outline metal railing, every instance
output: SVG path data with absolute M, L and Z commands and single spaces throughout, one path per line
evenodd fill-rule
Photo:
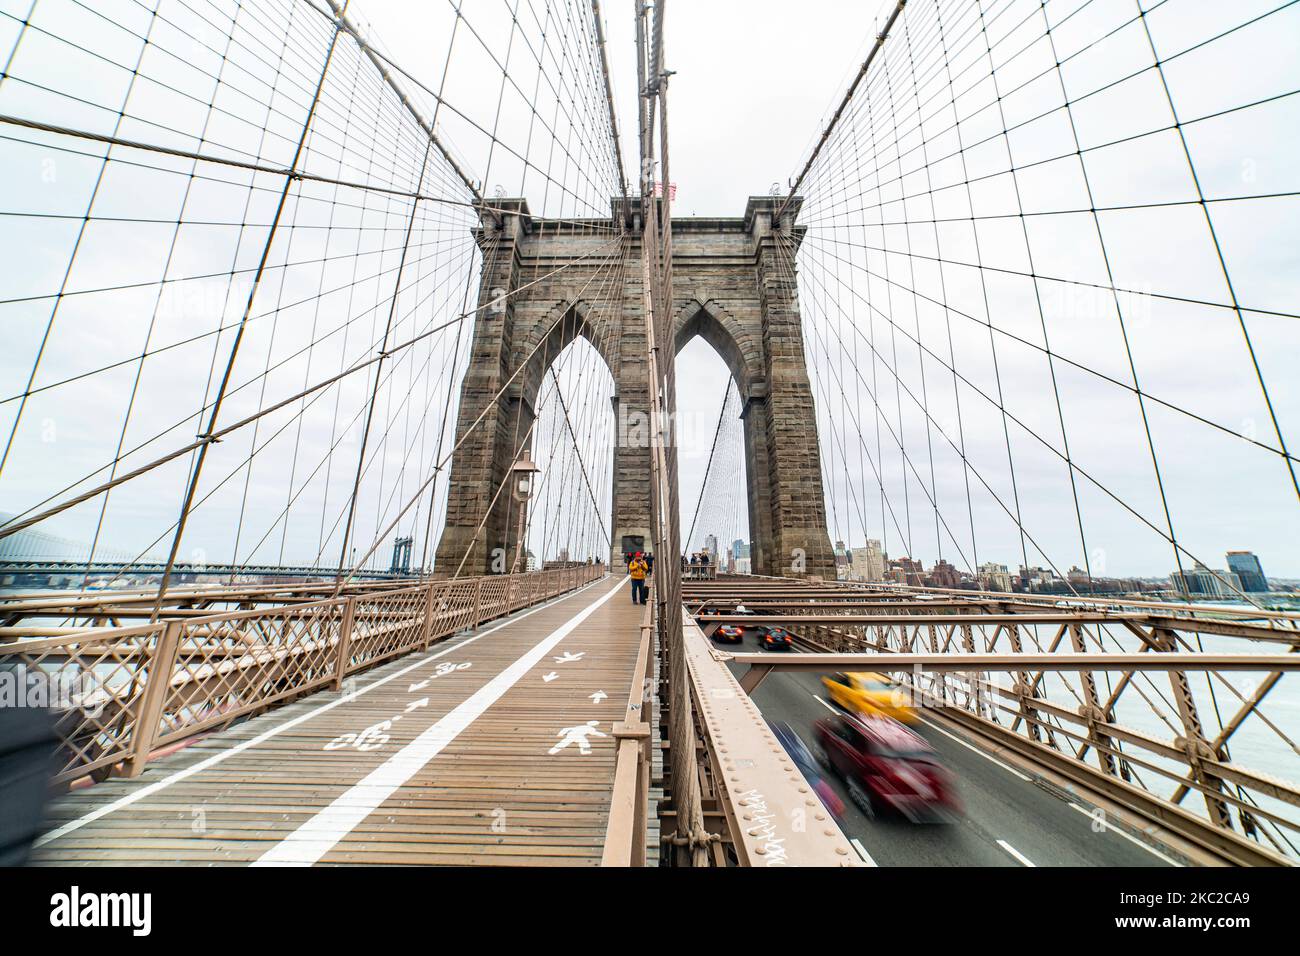
M 692 563 L 686 562 L 681 565 L 682 580 L 711 580 L 716 578 L 719 569 L 716 563 Z
M 1070 784 L 1088 789 L 1222 862 L 1253 864 L 1295 863 L 1300 857 L 1300 787 L 1269 772 L 1237 762 L 1231 744 L 1248 760 L 1273 754 L 1271 768 L 1300 766 L 1293 728 L 1288 728 L 1286 707 L 1270 715 L 1264 699 L 1282 703 L 1278 685 L 1300 665 L 1298 616 L 1245 609 L 1143 603 L 1139 606 L 1025 602 L 1018 596 L 964 601 L 951 594 L 914 589 L 886 594 L 789 581 L 745 582 L 709 582 L 688 588 L 683 598 L 708 633 L 724 623 L 784 627 L 803 652 L 792 656 L 718 655 L 752 667 L 740 683 L 749 692 L 772 670 L 877 671 L 894 676 L 907 698 L 984 743 L 1012 752 Z M 742 601 L 751 614 L 729 613 Z
M 727 656 L 715 650 L 696 621 L 683 611 L 686 661 L 705 763 L 702 787 L 709 805 L 719 812 L 711 817 L 720 829 L 725 822 L 726 840 L 738 865 L 764 867 L 861 866 L 861 859 L 800 770 L 785 752 L 757 708 L 725 663 Z M 725 855 L 714 862 L 726 863 Z
M 601 866 L 646 866 L 646 839 L 652 758 L 651 726 L 645 704 L 652 702 L 651 686 L 654 622 L 652 604 L 647 606 L 640 628 L 640 639 L 624 717 L 612 727 L 617 749 L 614 781 Z
M 29 623 L 8 626 L 0 648 L 0 671 L 20 679 L 25 701 L 45 704 L 56 710 L 60 750 L 55 783 L 66 783 L 89 774 L 99 779 L 114 771 L 136 776 L 155 750 L 327 686 L 338 690 L 349 676 L 493 619 L 570 591 L 603 577 L 603 564 L 517 574 L 453 579 L 385 587 L 369 586 L 335 596 L 290 600 L 247 609 L 219 610 L 169 608 L 162 620 L 132 626 L 83 629 L 37 637 L 44 629 Z M 232 597 L 221 588 L 192 595 L 194 604 L 228 603 Z M 92 617 L 113 610 L 99 604 Z M 260 591 L 255 599 L 269 603 L 270 596 Z

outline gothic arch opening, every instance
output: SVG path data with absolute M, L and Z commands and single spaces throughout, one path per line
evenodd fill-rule
M 744 426 L 740 416 L 742 405 L 738 383 L 722 356 L 708 340 L 698 335 L 687 340 L 677 351 L 677 423 L 680 542 L 687 555 L 708 551 L 722 569 L 750 573 L 749 480 L 745 463 Z
M 606 236 L 569 222 L 534 220 L 521 200 L 516 211 L 490 227 L 498 252 L 484 263 L 471 359 L 462 387 L 445 531 L 438 550 L 439 573 L 490 571 L 489 550 L 504 541 L 512 551 L 520 539 L 497 500 L 520 447 L 514 439 L 534 425 L 553 361 L 582 336 L 612 375 L 614 428 L 609 501 L 602 501 L 591 474 L 567 491 L 571 497 L 594 498 L 608 516 L 609 562 L 618 568 L 625 552 L 651 547 L 651 466 L 647 419 L 655 394 L 650 378 L 644 292 L 636 244 L 627 245 L 623 262 L 608 259 Z M 832 575 L 835 569 L 826 528 L 814 404 L 808 382 L 794 285 L 773 232 L 774 199 L 754 196 L 741 218 L 674 221 L 672 345 L 685 356 L 678 380 L 679 413 L 691 411 L 697 395 L 705 396 L 703 410 L 693 409 L 710 444 L 727 378 L 733 383 L 738 452 L 726 464 L 729 494 L 744 489 L 744 516 L 754 573 Z M 714 353 L 712 370 L 696 375 L 687 366 L 690 345 L 698 338 Z
M 742 413 L 761 376 L 757 348 L 734 317 L 716 302 L 690 300 L 675 313 L 674 344 L 677 354 L 677 426 L 681 545 L 688 554 L 708 549 L 723 567 L 746 573 L 753 570 L 752 528 L 761 526 L 761 514 L 771 509 L 756 475 L 752 457 L 754 429 L 747 426 Z
M 605 560 L 610 551 L 612 500 L 613 458 L 616 438 L 616 421 L 611 399 L 615 392 L 614 378 L 599 350 L 587 335 L 578 331 L 545 366 L 532 398 L 535 422 L 530 440 L 531 460 L 540 469 L 525 516 L 525 548 L 535 568 L 558 562 Z

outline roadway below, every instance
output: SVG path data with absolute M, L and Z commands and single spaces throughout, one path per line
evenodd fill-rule
M 825 776 L 846 805 L 838 823 L 866 860 L 880 866 L 1070 866 L 1138 867 L 1174 865 L 1174 861 L 1112 826 L 1095 828 L 1089 805 L 1069 802 L 955 732 L 922 714 L 922 721 L 912 727 L 933 746 L 943 764 L 953 773 L 965 813 L 960 821 L 949 824 L 914 824 L 902 818 L 881 817 L 870 821 L 850 800 L 844 782 L 832 773 Z M 817 673 L 772 672 L 751 696 L 768 721 L 784 721 L 794 728 L 811 750 L 816 744 L 813 722 L 834 712 Z M 761 652 L 753 633 L 745 632 L 743 651 Z M 718 645 L 727 650 L 742 651 L 741 645 Z M 738 677 L 744 668 L 731 664 Z

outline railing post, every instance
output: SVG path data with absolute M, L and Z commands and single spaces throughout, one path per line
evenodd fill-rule
M 1032 701 L 1037 695 L 1028 671 L 1014 671 L 1015 684 L 1013 692 L 1018 701 L 1018 718 L 1012 726 L 1013 731 L 1022 720 L 1026 725 L 1026 732 L 1036 742 L 1042 742 L 1043 736 L 1041 724 L 1045 727 L 1040 716 L 1040 712 L 1033 706 Z M 1013 653 L 1018 654 L 1022 653 L 1022 645 L 1018 625 L 1012 622 L 1006 630 Z M 1050 728 L 1046 728 L 1047 743 L 1056 748 L 1054 736 Z
M 476 579 L 474 595 L 474 608 L 473 627 L 476 631 L 482 622 L 482 595 L 484 579 L 480 577 Z
M 332 687 L 336 691 L 341 690 L 351 656 L 350 649 L 353 628 L 355 621 L 356 596 L 345 598 L 334 671 L 335 672 Z
M 421 644 L 426 649 L 431 645 L 433 623 L 435 612 L 435 590 L 439 585 L 431 584 L 426 588 L 425 614 Z
M 652 617 L 648 606 L 640 630 L 640 640 L 623 720 L 615 722 L 612 729 L 616 750 L 615 777 L 610 800 L 610 809 L 601 862 L 601 866 L 629 866 L 640 867 L 645 865 L 646 819 L 651 769 L 651 729 L 645 709 L 647 687 L 652 666 Z
M 159 727 L 177 655 L 182 621 L 172 621 L 166 623 L 158 637 L 149 661 L 145 685 L 136 717 L 130 755 L 124 763 L 123 776 L 136 777 L 142 772 L 159 734 Z
M 1112 776 L 1118 776 L 1117 765 L 1114 757 L 1112 740 L 1098 729 L 1098 723 L 1109 722 L 1112 716 L 1101 708 L 1097 688 L 1095 674 L 1090 671 L 1084 671 L 1079 674 L 1086 703 L 1080 709 L 1080 715 L 1088 724 L 1088 738 L 1096 753 L 1100 767 L 1103 771 Z M 1082 653 L 1087 649 L 1082 626 L 1077 623 L 1070 623 L 1069 628 L 1072 650 L 1077 653 Z
M 1215 825 L 1225 829 L 1233 829 L 1233 821 L 1228 805 L 1220 796 L 1226 788 L 1223 780 L 1205 766 L 1205 761 L 1216 762 L 1222 758 L 1205 736 L 1192 691 L 1185 672 L 1170 670 L 1169 677 L 1172 691 L 1185 734 L 1174 742 L 1185 752 L 1191 778 L 1201 785 L 1209 818 Z M 1166 628 L 1157 627 L 1152 630 L 1162 653 L 1177 653 L 1177 640 L 1175 632 Z

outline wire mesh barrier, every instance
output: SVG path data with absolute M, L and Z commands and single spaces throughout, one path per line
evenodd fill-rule
M 283 567 L 375 574 L 387 569 L 386 541 L 396 534 L 395 570 L 430 569 L 447 507 L 450 459 L 480 422 L 458 423 L 455 390 L 470 360 L 471 329 L 484 310 L 507 308 L 519 290 L 484 288 L 478 306 L 469 300 L 499 250 L 488 225 L 502 221 L 502 181 L 531 199 L 533 212 L 565 223 L 584 215 L 607 235 L 610 197 L 625 192 L 602 57 L 599 12 L 580 0 L 518 11 L 431 6 L 419 13 L 445 50 L 432 79 L 398 65 L 341 2 L 280 0 L 257 4 L 180 0 L 88 6 L 75 0 L 45 0 L 0 8 L 0 161 L 10 173 L 1 203 L 7 263 L 0 308 L 9 346 L 0 357 L 0 494 L 11 513 L 0 519 L 0 547 L 18 557 L 53 546 L 61 578 L 84 587 L 130 587 L 143 573 L 161 577 L 160 595 L 178 574 Z M 574 421 L 552 442 L 558 482 L 571 482 L 578 457 L 597 462 L 602 436 L 587 421 L 594 376 L 580 381 L 579 360 L 557 363 L 555 392 L 566 390 Z M 537 544 L 585 560 L 609 548 L 584 501 L 554 527 L 557 497 L 537 522 Z M 537 409 L 551 417 L 556 397 L 548 394 Z
M 521 608 L 552 599 L 605 576 L 603 565 L 585 565 L 491 578 L 469 578 L 407 586 L 372 587 L 353 594 L 289 603 L 280 600 L 257 609 L 210 613 L 192 609 L 180 616 L 133 627 L 67 628 L 63 636 L 12 640 L 17 632 L 40 632 L 40 626 L 10 626 L 0 647 L 0 675 L 17 683 L 24 701 L 51 707 L 57 714 L 60 755 L 55 781 L 65 784 L 91 773 L 101 778 L 119 764 L 125 773 L 138 773 L 156 748 L 172 744 L 315 690 L 341 687 L 344 678 Z M 230 598 L 220 588 L 192 595 L 192 602 L 223 603 Z
M 1293 435 L 1297 409 L 1283 356 L 1296 349 L 1296 274 L 1271 251 L 1295 246 L 1295 146 L 1273 132 L 1292 125 L 1300 84 L 1287 46 L 1300 17 L 1293 3 L 1199 6 L 1174 3 L 926 2 L 887 4 L 881 35 L 786 200 L 798 213 L 798 229 L 782 238 L 788 271 L 797 283 L 815 392 L 832 538 L 857 546 L 869 538 L 896 560 L 948 562 L 956 573 L 977 579 L 983 566 L 1043 568 L 1072 593 L 1110 592 L 1118 578 L 1173 576 L 1169 589 L 1267 606 L 1266 586 L 1217 567 L 1216 555 L 1247 542 L 1282 556 L 1300 528 Z
M 841 671 L 889 674 L 898 706 L 950 719 L 975 739 L 1026 757 L 1072 784 L 1105 796 L 1229 862 L 1264 864 L 1300 860 L 1300 789 L 1282 774 L 1300 752 L 1288 726 L 1287 676 L 1300 666 L 1300 616 L 1243 609 L 1202 612 L 1156 602 L 1056 601 L 1011 594 L 966 596 L 921 589 L 730 581 L 690 584 L 686 600 L 708 632 L 725 623 L 786 628 L 808 659 L 799 664 L 822 673 Z M 770 670 L 790 667 L 794 658 L 739 654 L 735 658 L 756 668 L 742 683 L 750 691 Z M 1212 688 L 1233 701 L 1217 729 L 1206 721 L 1215 704 Z M 889 657 L 915 656 L 917 664 L 896 665 Z M 733 613 L 743 601 L 747 614 Z

